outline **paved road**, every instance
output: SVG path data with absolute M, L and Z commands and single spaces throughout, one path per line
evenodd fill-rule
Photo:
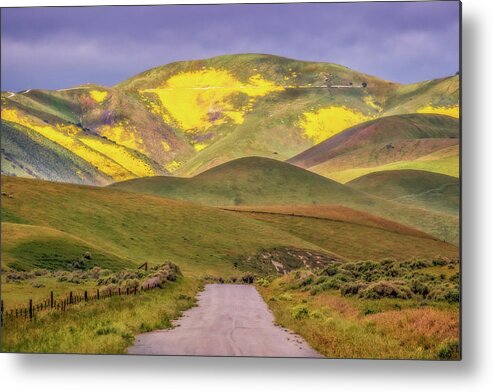
M 206 286 L 205 290 L 198 295 L 198 306 L 185 311 L 183 317 L 175 322 L 176 328 L 168 330 L 160 330 L 138 335 L 135 344 L 127 350 L 129 354 L 161 355 L 196 355 L 219 356 L 251 356 L 274 357 L 322 357 L 315 351 L 300 337 L 273 324 L 273 316 L 254 286 L 227 284 L 212 284 Z

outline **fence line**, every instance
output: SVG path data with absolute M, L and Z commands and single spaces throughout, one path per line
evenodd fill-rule
M 88 292 L 86 289 L 83 293 L 70 291 L 69 294 L 58 299 L 55 298 L 53 291 L 50 292 L 50 297 L 35 304 L 31 298 L 26 307 L 18 307 L 7 309 L 4 306 L 4 302 L 2 299 L 0 304 L 1 312 L 0 325 L 2 325 L 7 318 L 17 318 L 33 320 L 38 312 L 46 310 L 58 311 L 65 312 L 68 307 L 79 304 L 83 302 L 95 301 L 104 299 L 115 296 L 124 296 L 135 295 L 140 291 L 147 291 L 156 288 L 160 288 L 160 285 L 149 284 L 138 286 L 123 288 L 102 290 L 98 289 L 94 292 Z

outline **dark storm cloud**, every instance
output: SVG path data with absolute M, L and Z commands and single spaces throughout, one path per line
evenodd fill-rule
M 364 72 L 400 82 L 413 82 L 452 74 L 458 70 L 458 39 L 459 27 L 457 2 L 439 1 L 416 3 L 288 4 L 189 6 L 47 8 L 2 9 L 2 90 L 16 91 L 27 88 L 58 88 L 89 82 L 111 85 L 151 67 L 174 61 L 209 57 L 230 53 L 268 53 L 306 60 L 335 62 Z

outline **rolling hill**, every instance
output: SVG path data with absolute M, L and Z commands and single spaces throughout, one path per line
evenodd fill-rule
M 355 211 L 350 214 L 343 212 L 349 218 L 344 221 L 335 219 L 337 207 L 327 207 L 324 220 L 302 215 L 295 217 L 298 222 L 297 230 L 284 222 L 269 222 L 250 213 L 231 211 L 153 196 L 122 191 L 112 188 L 101 188 L 3 176 L 2 213 L 2 228 L 3 232 L 2 265 L 27 270 L 34 268 L 62 268 L 66 263 L 88 251 L 92 254 L 90 263 L 112 269 L 137 266 L 146 261 L 154 264 L 169 260 L 178 264 L 187 276 L 208 273 L 226 276 L 246 270 L 265 271 L 266 266 L 248 262 L 271 252 L 295 255 L 300 252 L 343 261 L 364 258 L 379 258 L 394 257 L 405 260 L 419 256 L 430 260 L 437 256 L 457 258 L 457 247 L 406 227 Z M 300 227 L 313 228 L 304 234 Z M 335 253 L 333 249 L 344 250 L 343 255 Z M 268 271 L 275 272 L 274 267 L 270 264 Z M 352 244 L 343 249 L 341 243 Z M 316 230 L 321 230 L 317 237 Z
M 51 174 L 37 167 L 22 154 L 22 149 L 5 149 L 5 153 L 17 167 L 28 167 L 31 173 L 10 168 L 4 174 L 28 175 L 36 178 L 92 184 L 103 184 L 133 178 L 171 173 L 182 176 L 191 176 L 228 161 L 247 156 L 261 156 L 281 160 L 286 160 L 354 125 L 390 114 L 429 112 L 458 116 L 458 76 L 410 85 L 402 85 L 382 80 L 336 64 L 300 61 L 270 55 L 239 54 L 215 57 L 210 59 L 178 62 L 151 69 L 111 87 L 89 84 L 57 90 L 28 90 L 18 93 L 2 92 L 2 123 L 8 121 L 15 124 L 11 131 L 23 133 L 24 144 L 31 145 L 39 135 L 57 145 L 45 144 L 52 154 L 66 156 L 66 149 L 92 169 L 93 175 L 79 175 L 78 168 L 69 165 L 70 175 Z M 325 76 L 331 74 L 330 88 L 325 85 Z M 27 133 L 16 126 L 21 126 L 32 131 Z
M 458 178 L 448 176 L 424 171 L 414 170 L 388 170 L 390 171 L 375 172 L 358 178 L 346 184 L 358 190 L 393 201 L 435 211 L 458 215 L 459 213 L 460 182 Z
M 451 175 L 458 176 L 459 140 L 459 123 L 457 119 L 450 116 L 438 114 L 408 114 L 384 117 L 354 126 L 291 158 L 288 162 L 341 182 L 346 182 L 370 172 L 402 168 L 414 168 Z
M 315 205 L 338 204 L 366 212 L 417 228 L 438 238 L 453 242 L 457 241 L 458 231 L 457 218 L 447 214 L 435 213 L 389 201 L 359 191 L 290 164 L 262 157 L 251 157 L 234 160 L 213 168 L 192 178 L 164 177 L 152 177 L 125 181 L 110 185 L 110 189 L 119 189 L 139 193 L 156 195 L 167 198 L 189 201 L 205 205 L 218 206 L 230 206 L 245 205 L 249 206 L 282 205 Z

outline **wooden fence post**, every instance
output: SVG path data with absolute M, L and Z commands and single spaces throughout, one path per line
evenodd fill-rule
M 97 290 L 97 298 L 99 301 L 100 297 L 100 293 L 98 288 Z
M 87 303 L 88 300 L 88 296 L 87 289 L 84 294 L 84 298 Z
M 120 297 L 121 293 L 121 289 L 119 286 L 118 290 L 118 294 Z
M 73 302 L 73 295 L 72 291 L 70 292 L 69 303 L 72 304 Z
M 129 288 L 127 287 L 126 291 L 126 295 L 129 295 Z
M 33 308 L 32 299 L 30 299 L 29 302 L 29 314 L 31 320 L 33 317 Z

